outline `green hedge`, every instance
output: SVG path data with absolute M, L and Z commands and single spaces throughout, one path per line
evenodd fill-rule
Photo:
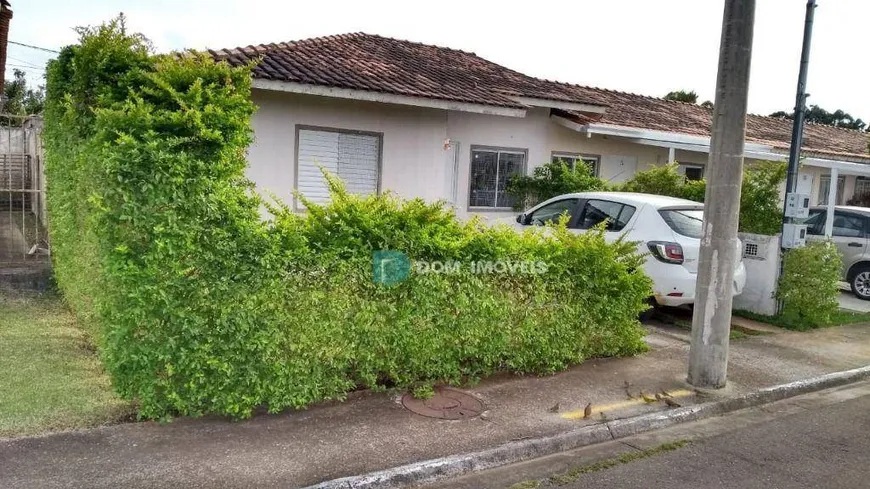
M 816 328 L 830 324 L 832 318 L 839 310 L 838 297 L 840 293 L 839 282 L 841 274 L 842 256 L 834 243 L 825 241 L 810 243 L 803 247 L 789 250 L 784 254 L 782 275 L 779 280 L 777 296 L 783 303 L 781 314 L 784 324 L 797 329 Z
M 577 236 L 558 226 L 546 234 L 487 227 L 476 221 L 462 222 L 440 204 L 401 200 L 389 194 L 363 198 L 350 195 L 331 177 L 332 203 L 323 207 L 308 203 L 309 213 L 296 215 L 280 203 L 263 203 L 245 177 L 245 152 L 251 141 L 250 73 L 248 68 L 234 68 L 191 53 L 181 56 L 153 56 L 142 38 L 125 34 L 121 22 L 81 31 L 81 44 L 65 48 L 48 69 L 45 137 L 54 262 L 58 283 L 71 306 L 92 325 L 106 366 L 120 395 L 138 401 L 143 418 L 216 413 L 245 418 L 259 405 L 275 411 L 343 397 L 348 390 L 462 381 L 496 372 L 551 373 L 594 356 L 630 355 L 644 350 L 643 331 L 636 319 L 651 288 L 633 243 L 607 243 L 600 231 Z M 373 281 L 373 252 L 399 249 L 413 260 L 545 262 L 546 274 L 474 274 L 465 266 L 452 274 L 416 273 L 391 286 Z M 270 205 L 274 219 L 261 219 L 262 207 Z

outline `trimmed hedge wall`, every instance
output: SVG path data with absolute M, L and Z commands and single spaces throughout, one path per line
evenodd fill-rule
M 70 305 L 92 328 L 116 390 L 124 397 L 138 400 L 142 418 L 215 413 L 245 418 L 259 405 L 275 411 L 343 397 L 350 389 L 423 386 L 435 382 L 462 382 L 495 372 L 550 373 L 595 356 L 631 355 L 644 350 L 643 331 L 636 319 L 650 293 L 650 281 L 640 270 L 642 261 L 633 243 L 607 243 L 600 231 L 578 236 L 561 227 L 526 234 L 457 220 L 450 209 L 418 200 L 403 201 L 389 194 L 367 197 L 352 196 L 331 176 L 332 203 L 323 207 L 308 203 L 309 213 L 296 215 L 280 203 L 263 203 L 245 178 L 246 150 L 251 141 L 250 73 L 190 52 L 183 56 L 151 56 L 144 38 L 125 34 L 121 20 L 81 31 L 81 44 L 65 48 L 48 69 L 45 140 L 56 279 Z M 455 260 L 464 264 L 488 260 L 545 262 L 547 273 L 475 274 L 466 266 L 451 274 L 411 273 L 407 280 L 389 286 L 373 282 L 373 251 L 400 250 L 414 260 Z M 262 206 L 270 207 L 274 219 L 262 220 Z

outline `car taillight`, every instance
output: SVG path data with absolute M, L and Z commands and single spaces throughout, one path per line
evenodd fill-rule
M 673 242 L 652 241 L 648 243 L 648 247 L 654 257 L 663 262 L 677 264 L 682 264 L 684 260 L 683 251 L 681 245 Z

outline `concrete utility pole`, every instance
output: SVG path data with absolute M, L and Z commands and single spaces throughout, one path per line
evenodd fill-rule
M 737 235 L 742 178 L 746 115 L 754 23 L 755 0 L 725 0 L 712 128 L 704 218 L 696 290 L 689 364 L 688 382 L 697 387 L 720 388 L 726 385 L 734 267 L 741 252 Z

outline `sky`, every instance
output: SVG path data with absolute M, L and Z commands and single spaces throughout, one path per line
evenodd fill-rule
M 14 15 L 10 27 L 9 40 L 54 49 L 77 42 L 74 26 L 99 24 L 124 11 L 130 29 L 145 34 L 159 52 L 188 48 L 224 48 L 360 31 L 465 50 L 520 72 L 542 78 L 658 96 L 677 89 L 695 90 L 701 100 L 713 99 L 724 1 L 720 0 L 585 0 L 561 1 L 537 0 L 530 2 L 455 0 L 424 1 L 254 0 L 87 0 L 11 0 Z M 870 64 L 867 60 L 870 49 L 870 3 L 866 0 L 817 0 L 807 89 L 810 102 L 829 110 L 840 109 L 870 121 Z M 757 0 L 749 105 L 749 112 L 763 114 L 794 108 L 806 0 Z M 10 44 L 6 70 L 25 69 L 30 79 L 43 77 L 43 65 L 53 54 Z

